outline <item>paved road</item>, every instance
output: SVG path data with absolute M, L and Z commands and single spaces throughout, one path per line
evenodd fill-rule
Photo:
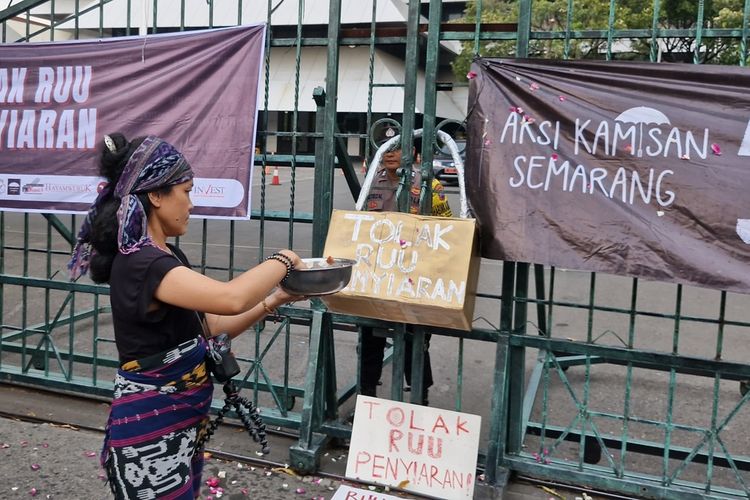
M 36 498 L 66 500 L 103 500 L 112 498 L 97 459 L 108 408 L 108 403 L 0 384 L 0 500 L 34 497 Z M 369 486 L 342 479 L 346 467 L 347 449 L 330 447 L 321 458 L 321 470 L 318 475 L 300 476 L 287 469 L 284 462 L 288 448 L 294 442 L 290 437 L 277 433 L 269 434 L 271 453 L 267 456 L 259 457 L 254 443 L 243 434 L 237 422 L 229 419 L 217 431 L 208 446 L 211 455 L 206 462 L 204 480 L 215 478 L 224 491 L 221 497 L 236 500 L 251 498 L 259 500 L 306 499 L 329 500 L 342 483 L 369 491 Z M 547 500 L 550 494 L 538 486 L 515 481 L 505 489 L 503 498 L 510 500 Z M 570 500 L 581 494 L 577 491 L 558 488 L 558 492 Z M 202 491 L 203 499 L 219 498 L 205 483 Z M 474 498 L 491 499 L 490 493 L 501 493 L 484 489 Z M 422 498 L 389 490 L 390 495 L 406 498 Z M 379 486 L 373 491 L 383 491 Z M 9 418 L 11 414 L 21 418 Z

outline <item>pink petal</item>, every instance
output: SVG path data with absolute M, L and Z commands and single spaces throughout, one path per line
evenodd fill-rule
M 36 496 L 38 494 L 38 490 L 34 487 L 33 486 L 29 492 L 30 496 Z
M 713 143 L 711 145 L 711 149 L 712 151 L 715 155 L 719 156 L 723 153 L 721 153 L 721 148 L 717 143 Z
M 10 448 L 10 445 L 6 443 L 2 443 L 0 446 L 0 448 L 5 449 Z
M 525 115 L 523 120 L 528 123 L 534 123 L 535 121 L 536 120 L 532 117 L 527 115 Z
M 246 496 L 249 494 L 247 493 L 249 493 L 247 488 L 242 488 L 241 491 L 242 494 Z
M 210 477 L 205 481 L 206 485 L 213 488 L 219 485 L 219 481 L 218 478 L 212 477 Z
M 474 79 L 477 75 L 477 73 L 473 71 L 469 71 L 466 76 L 468 80 Z
M 28 441 L 21 441 L 20 444 L 22 447 L 26 447 L 28 445 Z
M 567 98 L 565 96 L 561 95 L 558 98 L 560 102 L 565 102 Z
M 631 153 L 632 153 L 633 150 L 632 145 L 627 145 L 624 149 L 626 152 Z
M 307 491 L 303 488 L 298 488 L 295 490 L 297 494 L 305 494 L 306 492 Z
M 539 89 L 540 88 L 538 84 L 534 82 L 533 81 L 530 85 L 530 90 L 534 91 Z
M 33 464 L 30 466 L 33 471 L 36 471 L 40 469 L 41 468 L 39 464 Z
M 509 108 L 509 111 L 514 113 L 517 112 L 518 112 L 518 108 L 514 106 L 513 106 Z
M 552 159 L 556 161 L 557 159 L 558 161 L 559 155 L 557 153 L 553 153 L 551 156 Z
M 487 138 L 484 142 L 485 147 L 486 146 L 490 146 L 492 144 L 490 140 L 488 139 Z
M 49 446 L 49 444 L 45 442 L 44 444 L 43 442 L 41 446 L 44 448 L 48 448 Z
M 98 456 L 97 455 L 97 453 L 93 451 L 86 451 L 84 454 L 85 456 L 90 458 Z
M 517 107 L 516 110 L 517 113 L 522 114 L 524 113 L 524 109 L 521 107 Z
M 683 154 L 680 158 L 680 159 L 685 160 L 690 160 L 690 156 L 687 154 Z

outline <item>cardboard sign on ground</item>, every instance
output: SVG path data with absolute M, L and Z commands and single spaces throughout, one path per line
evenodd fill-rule
M 323 255 L 357 260 L 349 285 L 344 290 L 322 298 L 331 311 L 404 323 L 438 326 L 469 331 L 472 324 L 479 264 L 476 224 L 473 219 L 442 218 L 393 212 L 369 212 L 334 210 Z
M 477 456 L 481 423 L 481 416 L 358 395 L 347 464 L 346 477 L 357 480 L 376 483 L 448 500 L 455 499 L 472 499 L 475 484 Z
M 359 489 L 345 485 L 341 485 L 337 490 L 331 499 L 332 500 L 402 500 L 402 498 L 375 491 Z

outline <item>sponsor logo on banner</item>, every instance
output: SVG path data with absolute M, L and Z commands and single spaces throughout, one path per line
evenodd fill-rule
M 41 176 L 22 176 L 8 179 L 7 192 L 0 191 L 0 199 L 18 199 L 22 201 L 27 200 L 31 202 L 47 201 L 52 202 L 65 202 L 90 204 L 95 200 L 97 193 L 97 186 L 101 181 L 101 177 L 85 176 L 73 176 L 43 175 Z
M 191 194 L 191 200 L 196 207 L 207 207 L 230 208 L 238 206 L 243 200 L 245 194 L 245 190 L 241 182 L 234 179 L 206 178 L 194 178 L 194 185 Z
M 39 178 L 35 178 L 32 182 L 24 184 L 22 187 L 22 192 L 30 194 L 40 194 L 44 192 L 44 185 L 39 182 Z
M 20 195 L 21 191 L 21 180 L 18 178 L 8 178 L 8 187 L 7 194 L 9 195 L 16 196 Z

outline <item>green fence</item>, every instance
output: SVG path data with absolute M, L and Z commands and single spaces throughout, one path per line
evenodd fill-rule
M 385 117 L 401 128 L 403 150 L 411 150 L 411 130 L 423 127 L 422 165 L 430 165 L 435 152 L 431 145 L 437 127 L 461 134 L 449 101 L 466 92 L 468 65 L 475 55 L 649 60 L 655 62 L 747 64 L 749 0 L 682 1 L 656 0 L 541 0 L 456 2 L 426 1 L 178 1 L 149 1 L 148 34 L 264 21 L 269 24 L 252 215 L 249 221 L 196 220 L 179 243 L 196 267 L 210 276 L 228 280 L 277 248 L 292 247 L 304 256 L 321 256 L 332 207 L 351 208 L 360 188 L 359 163 L 374 153 L 369 133 Z M 510 473 L 651 498 L 747 497 L 750 466 L 746 380 L 750 380 L 749 352 L 750 300 L 735 294 L 508 262 L 483 261 L 474 330 L 467 333 L 444 331 L 432 337 L 432 357 L 450 359 L 451 368 L 442 367 L 430 403 L 484 416 L 479 461 L 489 483 L 502 487 Z M 65 266 L 81 216 L 0 212 L 0 380 L 109 399 L 116 362 L 107 287 L 66 280 Z M 404 400 L 422 392 L 418 354 L 411 394 L 403 391 L 404 332 L 400 326 L 330 313 L 316 300 L 308 306 L 283 308 L 278 322 L 266 322 L 240 338 L 243 389 L 257 402 L 267 423 L 297 430 L 300 440 L 290 451 L 290 464 L 302 470 L 316 469 L 329 438 L 350 436 L 351 428 L 345 421 L 356 391 L 357 325 L 392 326 L 385 396 Z M 136 7 L 147 3 L 123 0 L 93 2 L 22 0 L 0 10 L 0 38 L 7 43 L 138 35 Z M 367 103 L 354 111 L 341 109 L 348 95 L 347 65 L 366 56 Z M 285 64 L 290 70 L 293 95 L 282 110 L 274 96 L 273 71 Z M 303 67 L 315 54 L 322 80 L 311 92 Z M 399 99 L 396 111 L 378 104 L 384 94 Z M 383 65 L 404 70 L 400 78 L 389 79 Z M 271 171 L 281 169 L 282 186 L 271 183 Z

